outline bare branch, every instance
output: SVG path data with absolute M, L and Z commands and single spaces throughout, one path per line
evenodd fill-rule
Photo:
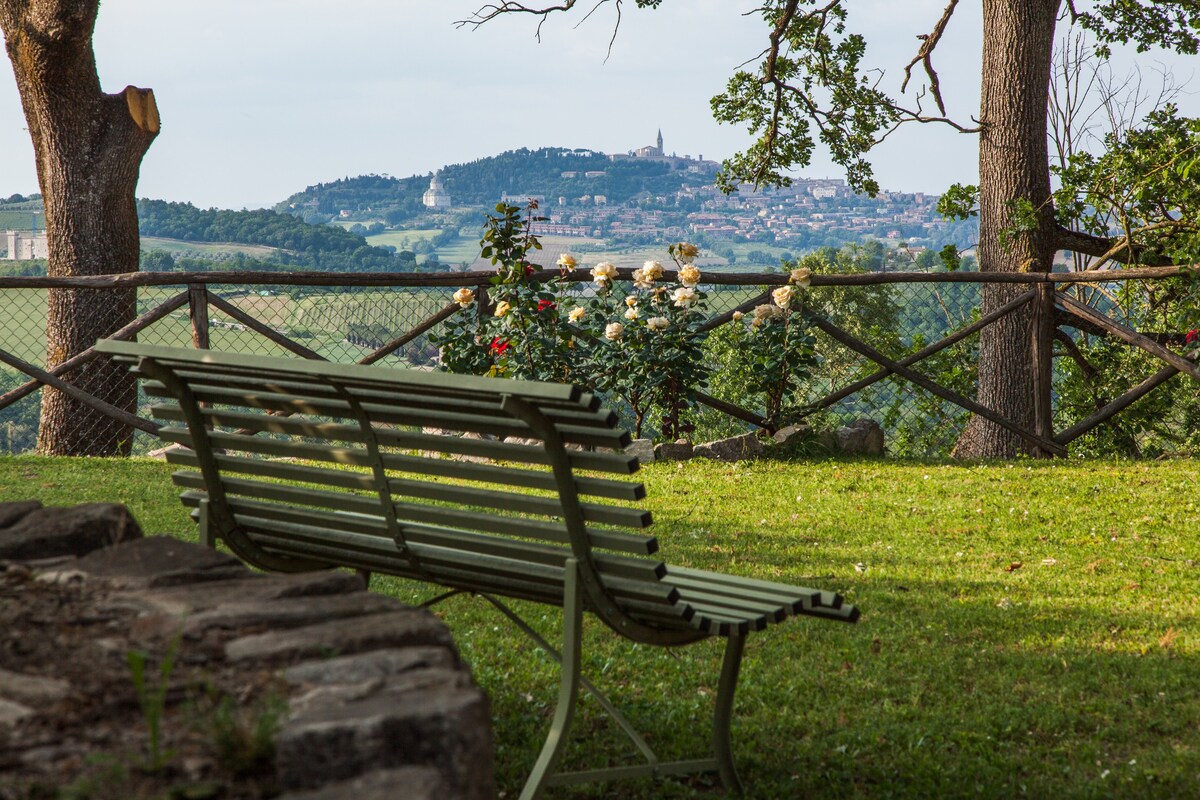
M 922 63 L 929 78 L 931 91 L 941 115 L 945 118 L 946 112 L 940 89 L 939 77 L 932 65 L 932 53 L 938 44 L 959 0 L 950 0 L 943 13 L 930 34 L 920 37 L 923 41 L 917 54 L 904 69 L 905 77 L 901 87 L 901 93 L 904 92 L 911 78 L 911 70 L 918 62 Z

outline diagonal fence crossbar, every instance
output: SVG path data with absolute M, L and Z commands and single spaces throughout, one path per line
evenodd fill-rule
M 1009 430 L 1046 455 L 1067 455 L 1067 445 L 1120 413 L 1180 373 L 1200 381 L 1200 370 L 1194 361 L 1167 348 L 1161 335 L 1147 336 L 1063 292 L 1069 286 L 1132 280 L 1159 280 L 1180 274 L 1178 267 L 1070 273 L 868 273 L 813 275 L 811 292 L 827 287 L 1016 283 L 1030 288 L 986 315 L 942 335 L 936 341 L 902 357 L 893 357 L 807 307 L 804 312 L 812 327 L 877 369 L 804 405 L 800 417 L 835 406 L 890 378 L 907 382 L 934 397 Z M 435 294 L 459 287 L 473 287 L 480 301 L 478 313 L 486 313 L 490 272 L 413 274 L 255 273 L 222 272 L 216 273 L 139 273 L 81 278 L 0 278 L 0 299 L 7 290 L 80 287 L 99 289 L 181 287 L 111 336 L 129 341 L 166 323 L 187 325 L 193 347 L 222 347 L 218 337 L 231 326 L 259 337 L 272 345 L 301 358 L 378 363 L 424 341 L 424 336 L 461 310 L 443 294 L 433 309 L 408 320 L 403 327 L 385 326 L 385 336 L 373 334 L 362 339 L 368 350 L 349 359 L 298 340 L 303 330 L 263 318 L 251 302 L 235 301 L 235 295 L 252 299 L 257 287 L 285 287 L 290 291 L 364 292 L 409 291 Z M 1003 318 L 1028 306 L 1034 309 L 1029 333 L 1034 360 L 1037 414 L 1032 431 L 912 367 L 963 342 Z M 1080 421 L 1055 434 L 1051 421 L 1051 347 L 1056 337 L 1075 347 L 1059 326 L 1098 332 L 1148 353 L 1166 365 Z M 135 429 L 154 433 L 158 424 L 131 414 L 69 383 L 70 372 L 100 356 L 90 347 L 47 370 L 8 347 L 0 317 L 0 362 L 29 379 L 0 395 L 0 413 L 48 385 Z M 706 273 L 704 282 L 717 291 L 759 289 L 754 294 L 737 296 L 737 302 L 711 315 L 699 329 L 712 332 L 770 299 L 771 287 L 788 284 L 787 273 Z M 772 431 L 774 426 L 758 412 L 705 392 L 696 392 L 697 401 L 735 420 Z M 559 272 L 541 272 L 534 279 L 558 278 Z M 630 280 L 632 270 L 621 269 L 616 279 Z M 566 279 L 586 282 L 586 275 L 574 274 Z

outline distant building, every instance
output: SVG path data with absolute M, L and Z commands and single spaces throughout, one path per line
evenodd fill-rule
M 511 205 L 522 206 L 535 205 L 540 208 L 545 206 L 545 195 L 519 194 L 510 194 L 502 191 L 501 202 Z
M 29 232 L 9 230 L 5 232 L 7 244 L 7 260 L 16 260 L 48 259 L 49 255 L 47 236 L 45 232 Z
M 636 149 L 633 153 L 635 157 L 642 158 L 660 158 L 664 156 L 662 129 L 659 129 L 655 145 L 649 145 Z
M 431 179 L 429 187 L 423 195 L 423 203 L 426 208 L 438 210 L 451 208 L 451 197 L 445 189 L 439 176 L 435 174 Z

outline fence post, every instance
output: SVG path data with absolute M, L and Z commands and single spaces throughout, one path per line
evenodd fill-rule
M 1035 286 L 1036 294 L 1032 301 L 1033 311 L 1031 322 L 1031 347 L 1033 374 L 1034 408 L 1034 433 L 1045 439 L 1053 439 L 1052 369 L 1053 351 L 1053 338 L 1055 327 L 1055 287 L 1048 281 Z M 1039 448 L 1035 451 L 1039 457 L 1050 458 L 1053 454 Z
M 203 284 L 188 284 L 189 315 L 191 319 L 193 336 L 193 344 L 196 349 L 210 349 L 207 287 Z

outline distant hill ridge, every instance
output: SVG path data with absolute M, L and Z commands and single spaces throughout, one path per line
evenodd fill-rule
M 445 166 L 437 173 L 455 206 L 496 204 L 503 195 L 540 195 L 549 199 L 604 195 L 610 204 L 625 202 L 644 192 L 656 195 L 673 193 L 683 187 L 712 184 L 716 163 L 669 156 L 614 156 L 586 149 L 557 147 L 532 150 L 523 148 L 466 163 Z M 346 211 L 353 218 L 381 218 L 394 225 L 424 212 L 421 195 L 429 188 L 430 175 L 396 178 L 385 175 L 365 175 L 307 187 L 276 206 L 276 210 L 304 217 L 307 221 L 318 221 Z

